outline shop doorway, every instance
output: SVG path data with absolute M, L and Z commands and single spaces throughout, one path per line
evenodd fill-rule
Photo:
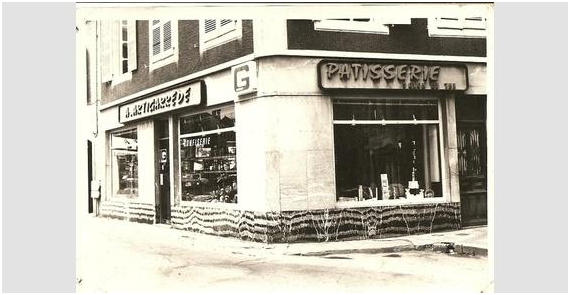
M 457 128 L 458 160 L 462 222 L 464 226 L 487 224 L 487 153 L 486 118 L 486 102 L 484 96 L 464 96 L 456 100 Z
M 158 148 L 156 153 L 158 156 L 158 189 L 159 187 L 158 196 L 156 202 L 156 218 L 157 223 L 170 223 L 171 204 L 170 201 L 170 160 L 169 149 L 168 126 L 168 121 L 164 120 L 162 121 L 158 121 Z

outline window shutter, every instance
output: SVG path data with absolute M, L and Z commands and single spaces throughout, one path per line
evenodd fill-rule
M 128 45 L 128 70 L 129 72 L 137 69 L 137 53 L 136 44 L 137 40 L 136 27 L 136 21 L 128 21 L 127 31 Z
M 112 80 L 112 23 L 108 21 L 102 21 L 100 29 L 101 57 L 101 76 L 102 82 L 107 82 Z
M 220 26 L 224 26 L 232 23 L 234 21 L 230 19 L 222 19 L 220 25 Z
M 473 30 L 485 30 L 486 28 L 486 24 L 485 20 L 481 17 L 466 17 L 464 21 L 464 29 Z
M 111 26 L 110 33 L 112 37 L 111 40 L 111 60 L 110 58 L 111 66 L 111 76 L 114 76 L 121 72 L 121 58 L 120 60 L 121 52 L 121 44 L 120 39 L 121 35 L 120 21 L 112 21 Z
M 438 28 L 440 29 L 444 29 L 461 30 L 462 28 L 462 22 L 459 18 L 447 17 L 440 17 L 438 23 Z
M 214 19 L 206 19 L 205 22 L 205 33 L 208 33 L 214 31 L 216 28 L 216 20 Z
M 171 21 L 167 21 L 169 22 L 164 23 L 163 28 L 163 51 L 166 51 L 172 48 L 172 40 L 171 25 Z
M 155 25 L 157 21 L 153 21 L 152 34 L 152 54 L 153 56 L 158 55 L 161 51 L 161 45 L 160 30 L 160 26 L 154 26 L 154 23 Z

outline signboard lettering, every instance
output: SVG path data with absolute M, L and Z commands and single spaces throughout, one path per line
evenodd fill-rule
M 201 104 L 201 82 L 196 82 L 189 85 L 184 86 L 156 95 L 124 105 L 119 107 L 119 122 L 123 123 L 150 116 L 178 109 L 189 106 Z
M 413 63 L 379 62 L 358 62 L 326 61 L 320 61 L 318 66 L 320 87 L 324 89 L 403 89 L 426 90 L 466 90 L 468 86 L 466 66 L 458 65 L 448 65 Z
M 257 91 L 257 78 L 256 61 L 250 61 L 243 64 L 236 66 L 231 69 L 233 80 L 234 87 L 234 91 L 239 95 L 247 94 L 252 93 Z

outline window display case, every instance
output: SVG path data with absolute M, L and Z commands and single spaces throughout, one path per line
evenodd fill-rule
M 181 118 L 180 161 L 182 201 L 237 203 L 237 174 L 236 151 L 236 141 L 234 127 L 233 107 L 196 114 Z
M 138 193 L 138 146 L 136 129 L 132 129 L 111 134 L 111 155 L 112 161 L 111 165 L 112 173 L 112 178 L 113 196 L 118 197 L 127 197 L 132 198 L 137 197 Z
M 336 100 L 333 107 L 334 121 L 335 165 L 338 201 L 391 200 L 395 199 L 420 200 L 442 197 L 442 184 L 440 166 L 440 143 L 438 109 L 438 100 Z

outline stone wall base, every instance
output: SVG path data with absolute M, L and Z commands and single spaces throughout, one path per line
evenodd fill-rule
M 367 239 L 430 233 L 435 231 L 456 230 L 461 228 L 460 203 L 440 203 L 438 204 L 427 204 L 337 209 L 261 213 L 249 211 L 213 208 L 198 206 L 181 206 L 173 207 L 171 220 L 173 228 L 195 232 L 237 238 L 244 240 L 268 243 L 282 243 L 312 241 L 333 241 L 349 239 Z

